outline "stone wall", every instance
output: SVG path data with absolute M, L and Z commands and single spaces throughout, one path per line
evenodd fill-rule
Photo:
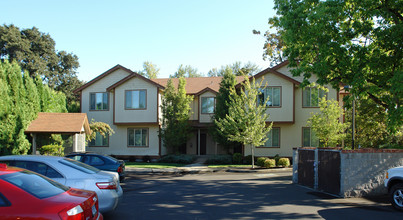
M 352 151 L 347 151 L 345 150 L 341 151 L 341 165 L 340 196 L 345 197 L 354 197 L 373 196 L 386 194 L 387 190 L 384 186 L 384 182 L 387 170 L 394 167 L 403 166 L 403 150 L 385 150 L 363 149 Z
M 358 197 L 383 195 L 387 193 L 384 183 L 386 172 L 388 169 L 399 166 L 403 166 L 403 150 L 399 150 L 385 149 L 387 150 L 374 149 L 340 150 L 340 175 L 340 191 L 339 196 L 344 197 Z M 299 157 L 298 150 L 303 148 L 295 148 L 293 156 L 294 163 L 293 164 L 293 182 L 298 184 L 298 161 Z M 318 173 L 316 168 L 315 171 L 315 183 L 318 178 Z M 315 156 L 315 166 L 321 162 Z M 333 151 L 338 149 L 328 149 Z M 314 188 L 318 188 L 316 183 Z

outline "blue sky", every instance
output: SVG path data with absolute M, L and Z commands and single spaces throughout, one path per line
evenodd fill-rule
M 249 1 L 233 0 L 199 1 L 181 0 L 113 1 L 71 0 L 67 1 L 41 0 L 34 1 L 30 0 L 0 0 L 1 9 L 0 18 L 0 25 L 13 24 L 21 29 L 37 27 L 40 32 L 49 33 L 56 43 L 56 49 L 73 53 L 79 57 L 80 67 L 78 71 L 79 79 L 88 81 L 118 64 L 122 65 L 134 71 L 142 70 L 143 61 L 149 61 L 157 65 L 160 69 L 159 78 L 165 78 L 176 71 L 180 64 L 189 65 L 205 75 L 211 68 L 216 68 L 239 61 L 245 64 L 249 61 L 258 65 L 263 69 L 268 67 L 269 63 L 262 60 L 264 37 L 252 34 L 253 29 L 259 30 L 263 32 L 269 29 L 268 19 L 274 15 L 273 1 L 267 0 L 257 0 Z

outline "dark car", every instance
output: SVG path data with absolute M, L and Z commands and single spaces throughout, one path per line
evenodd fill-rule
M 99 154 L 91 152 L 76 152 L 70 154 L 66 156 L 65 157 L 73 159 L 87 164 L 102 170 L 117 172 L 119 175 L 120 181 L 123 182 L 125 178 L 125 163 L 123 160 L 119 160 L 113 157 L 106 155 Z

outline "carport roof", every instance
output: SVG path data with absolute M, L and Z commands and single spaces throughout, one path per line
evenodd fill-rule
M 84 132 L 89 135 L 90 129 L 89 124 L 86 113 L 48 113 L 40 112 L 35 120 L 33 120 L 24 133 L 40 133 L 63 134 L 80 133 Z

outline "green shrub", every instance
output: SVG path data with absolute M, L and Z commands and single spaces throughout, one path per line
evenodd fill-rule
M 186 164 L 190 164 L 194 162 L 197 158 L 197 156 L 193 155 L 177 155 L 171 154 L 173 155 L 167 155 L 162 157 L 159 161 L 159 162 L 164 163 L 175 163 Z
M 275 161 L 277 165 L 280 158 L 279 154 L 277 154 L 272 158 L 275 160 Z
M 252 156 L 250 155 L 246 156 L 243 158 L 243 163 L 246 164 L 250 165 L 252 162 Z
M 289 167 L 290 166 L 290 162 L 289 158 L 280 158 L 277 163 L 277 166 Z
M 51 145 L 46 145 L 42 146 L 39 150 L 42 155 L 59 156 L 64 156 L 64 147 L 60 146 L 62 145 L 53 144 L 49 144 Z
M 215 164 L 230 164 L 232 163 L 232 159 L 231 155 L 212 155 L 214 156 L 210 156 L 206 161 L 206 164 L 212 165 Z
M 257 166 L 264 167 L 265 160 L 269 158 L 263 157 L 258 157 L 256 163 Z
M 275 159 L 266 159 L 264 162 L 264 167 L 267 168 L 271 168 L 276 166 Z
M 241 153 L 234 153 L 232 157 L 232 160 L 233 164 L 242 164 L 243 157 Z

